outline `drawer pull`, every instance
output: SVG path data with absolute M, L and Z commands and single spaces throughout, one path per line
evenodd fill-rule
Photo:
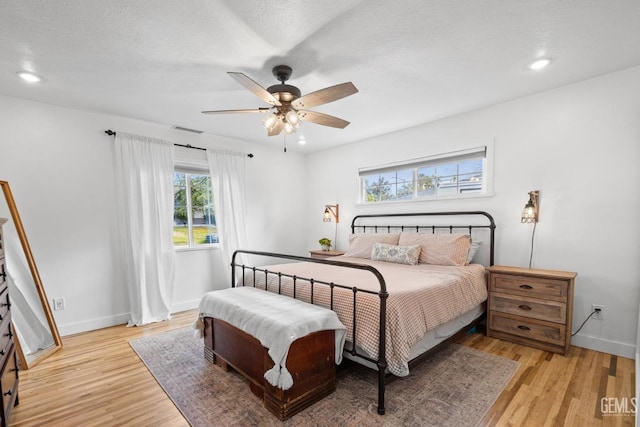
M 11 332 L 8 333 L 3 335 L 8 337 L 11 338 L 13 337 L 13 333 Z
M 533 309 L 530 306 L 523 304 L 521 305 L 518 306 L 518 307 L 523 310 L 527 310 L 528 311 Z
M 533 287 L 529 285 L 523 284 L 519 286 L 520 288 L 530 290 L 528 289 L 533 289 Z
M 0 356 L 4 356 L 6 353 L 4 349 L 0 350 Z
M 6 392 L 3 394 L 6 396 L 11 396 L 13 394 L 12 391 L 13 390 L 10 390 Z
M 528 331 L 531 329 L 527 326 L 523 325 L 518 325 L 517 328 L 523 330 Z

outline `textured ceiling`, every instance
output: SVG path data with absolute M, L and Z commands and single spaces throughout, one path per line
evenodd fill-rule
M 227 75 L 227 71 L 241 71 L 265 87 L 276 83 L 270 68 L 283 63 L 294 68 L 290 83 L 306 93 L 351 80 L 360 93 L 313 109 L 352 121 L 343 131 L 305 122 L 299 132 L 309 141 L 305 146 L 287 145 L 298 151 L 311 152 L 389 132 L 630 67 L 640 64 L 640 0 L 508 0 L 446 0 L 322 0 L 194 0 L 181 2 L 161 0 L 60 0 L 56 1 L 0 0 L 0 93 L 53 104 L 126 116 L 281 147 L 283 136 L 267 137 L 258 114 L 203 116 L 202 110 L 257 108 L 268 106 Z M 32 86 L 16 78 L 17 70 L 32 70 L 45 80 Z M 550 66 L 539 72 L 528 71 L 528 63 L 542 55 L 553 59 Z

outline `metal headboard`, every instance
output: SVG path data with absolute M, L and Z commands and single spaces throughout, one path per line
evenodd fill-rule
M 455 211 L 451 212 L 431 212 L 409 213 L 396 213 L 378 214 L 358 215 L 353 218 L 351 225 L 351 233 L 359 232 L 366 233 L 367 229 L 371 229 L 373 233 L 384 232 L 401 231 L 423 232 L 428 229 L 433 233 L 441 229 L 448 229 L 451 234 L 455 231 L 467 230 L 470 235 L 474 229 L 489 229 L 489 264 L 494 266 L 495 232 L 496 225 L 493 218 L 489 213 L 482 211 Z M 463 223 L 464 218 L 454 224 L 444 224 L 439 222 L 438 224 L 418 224 L 414 223 L 410 225 L 406 224 L 359 224 L 366 219 L 395 218 L 434 217 L 439 218 L 444 218 L 449 216 L 462 217 L 484 217 L 484 219 L 478 218 L 477 223 L 475 218 L 471 224 L 467 223 Z

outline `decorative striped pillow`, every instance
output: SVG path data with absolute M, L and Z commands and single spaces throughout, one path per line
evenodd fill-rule
M 404 232 L 400 234 L 399 245 L 419 245 L 421 249 L 419 261 L 421 263 L 450 266 L 466 266 L 471 242 L 469 234 L 451 233 L 453 234 L 438 233 L 434 234 L 430 233 L 410 233 Z

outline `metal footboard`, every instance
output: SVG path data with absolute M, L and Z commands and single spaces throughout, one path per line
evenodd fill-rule
M 266 290 L 269 277 L 277 277 L 278 286 L 277 293 L 282 293 L 282 278 L 292 279 L 293 287 L 293 298 L 297 298 L 297 288 L 299 281 L 308 284 L 310 295 L 310 303 L 315 304 L 314 295 L 315 286 L 325 286 L 329 291 L 330 299 L 329 308 L 334 310 L 334 297 L 336 289 L 344 289 L 353 292 L 353 300 L 351 308 L 352 317 L 352 349 L 347 351 L 352 355 L 376 364 L 378 371 L 378 405 L 377 412 L 381 415 L 385 413 L 385 376 L 387 367 L 386 356 L 386 304 L 388 295 L 385 280 L 381 273 L 374 267 L 362 264 L 357 264 L 334 260 L 303 257 L 285 254 L 245 250 L 236 250 L 233 255 L 231 264 L 232 268 L 232 287 L 241 286 L 258 286 L 257 275 L 264 275 Z M 330 265 L 338 267 L 368 271 L 375 276 L 379 284 L 379 288 L 377 292 L 337 283 L 324 281 L 319 278 L 306 277 L 289 274 L 277 271 L 271 271 L 266 267 L 256 267 L 236 263 L 237 254 L 245 254 Z M 357 297 L 360 292 L 379 296 L 379 333 L 378 360 L 374 359 L 365 354 L 358 353 L 356 333 L 358 323 L 356 317 Z M 241 279 L 236 276 L 236 270 L 241 270 Z M 247 280 L 247 273 L 250 273 L 251 280 Z

